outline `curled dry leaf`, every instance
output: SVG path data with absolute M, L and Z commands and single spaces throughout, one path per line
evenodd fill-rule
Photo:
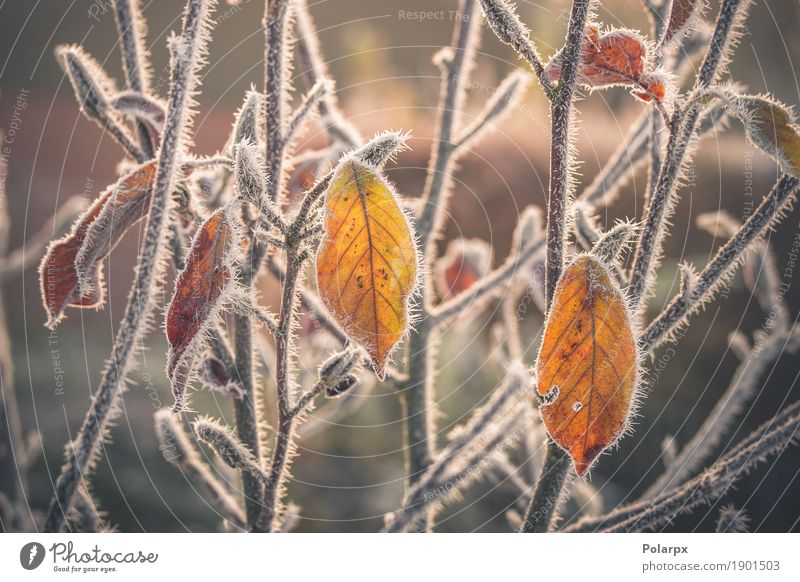
M 75 223 L 70 233 L 58 240 L 50 243 L 39 268 L 40 282 L 43 304 L 48 317 L 45 325 L 52 329 L 59 323 L 67 306 L 86 308 L 103 306 L 102 273 L 97 273 L 97 280 L 90 291 L 82 295 L 77 290 L 77 277 L 74 260 L 91 222 L 99 213 L 110 194 L 107 192 L 98 198 Z
M 187 257 L 185 267 L 177 276 L 174 294 L 168 308 L 166 319 L 166 333 L 170 346 L 168 357 L 167 372 L 175 390 L 176 375 L 188 373 L 196 353 L 202 345 L 204 332 L 217 314 L 225 298 L 226 293 L 234 282 L 232 262 L 232 252 L 236 245 L 236 229 L 228 207 L 223 207 L 212 214 L 197 230 Z M 181 394 L 176 394 L 176 406 L 180 405 Z
M 317 284 L 321 298 L 350 339 L 364 348 L 370 357 L 377 376 L 382 379 L 387 361 L 393 349 L 406 332 L 409 324 L 409 302 L 417 284 L 418 259 L 412 228 L 392 188 L 381 176 L 379 171 L 348 157 L 341 162 L 326 193 L 325 203 L 326 213 L 324 227 L 325 235 L 318 252 L 316 262 Z
M 595 257 L 584 255 L 579 257 L 564 271 L 556 290 L 537 364 L 537 392 L 543 400 L 540 409 L 544 424 L 551 438 L 571 456 L 578 475 L 584 475 L 600 453 L 616 442 L 627 426 L 632 410 L 638 373 L 638 357 L 631 317 L 625 300 L 606 267 Z
M 781 167 L 786 173 L 800 177 L 800 128 L 796 123 L 790 110 L 783 104 L 766 97 L 758 96 L 745 96 L 735 98 L 733 105 L 737 113 L 743 120 L 748 137 L 755 145 L 777 160 Z
M 200 379 L 206 388 L 212 391 L 228 394 L 239 400 L 243 398 L 244 393 L 240 385 L 232 380 L 228 369 L 222 361 L 212 356 L 208 356 L 202 363 L 198 371 Z
M 77 272 L 79 289 L 84 292 L 90 290 L 103 261 L 118 243 L 129 228 L 143 218 L 149 207 L 157 162 L 153 160 L 136 168 L 120 180 L 114 187 L 110 196 L 88 228 L 82 244 L 75 258 L 75 267 Z
M 104 292 L 102 277 L 102 261 L 110 252 L 125 232 L 144 213 L 155 173 L 155 162 L 148 162 L 122 177 L 113 185 L 105 190 L 74 224 L 70 234 L 50 243 L 41 263 L 39 273 L 43 302 L 48 318 L 46 326 L 52 329 L 61 321 L 66 307 L 90 308 L 103 306 Z
M 647 43 L 638 33 L 627 30 L 614 30 L 601 34 L 596 26 L 588 25 L 586 31 L 586 37 L 583 44 L 581 64 L 577 73 L 577 82 L 591 89 L 604 88 L 614 86 L 629 86 L 633 95 L 646 102 L 653 100 L 663 101 L 666 95 L 666 80 L 663 74 L 653 70 L 649 62 Z M 557 82 L 560 78 L 563 65 L 563 50 L 555 54 L 546 66 L 546 72 L 552 81 Z
M 687 29 L 693 17 L 699 13 L 703 0 L 672 0 L 670 11 L 669 19 L 662 38 L 660 42 L 662 45 L 668 43 Z
M 126 117 L 143 125 L 147 133 L 154 150 L 159 147 L 166 113 L 166 106 L 156 98 L 132 91 L 124 91 L 113 98 L 111 104 L 115 110 Z
M 460 294 L 471 287 L 486 274 L 491 266 L 492 256 L 491 248 L 485 241 L 478 239 L 469 240 L 457 239 L 450 242 L 446 253 L 436 263 L 436 282 L 439 294 L 442 299 Z

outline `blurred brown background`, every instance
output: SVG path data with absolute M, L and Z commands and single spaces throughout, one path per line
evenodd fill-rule
M 121 151 L 79 114 L 70 88 L 52 56 L 56 44 L 79 42 L 119 79 L 115 29 L 108 1 L 8 0 L 0 3 L 0 127 L 14 129 L 5 164 L 1 166 L 11 218 L 13 247 L 41 228 L 56 208 L 72 194 L 95 196 L 114 178 Z M 401 193 L 416 198 L 422 187 L 435 118 L 439 78 L 430 56 L 449 42 L 456 1 L 329 0 L 310 3 L 344 111 L 366 136 L 384 128 L 412 130 L 412 147 L 388 171 Z M 129 284 L 138 231 L 116 250 L 109 273 L 110 307 L 101 312 L 73 312 L 53 335 L 45 330 L 34 269 L 4 290 L 16 369 L 16 388 L 26 431 L 39 431 L 45 448 L 31 475 L 32 506 L 45 507 L 64 443 L 79 424 L 108 352 Z M 591 472 L 609 505 L 650 483 L 658 472 L 659 444 L 668 433 L 686 443 L 725 388 L 738 362 L 727 348 L 727 335 L 736 328 L 748 332 L 761 327 L 763 316 L 737 276 L 728 295 L 699 315 L 645 400 L 635 433 Z M 399 406 L 389 388 L 378 388 L 364 407 L 342 424 L 302 444 L 291 495 L 302 506 L 302 531 L 374 531 L 400 498 L 403 477 Z M 164 334 L 155 329 L 124 401 L 124 411 L 95 478 L 95 493 L 123 531 L 206 530 L 215 528 L 215 516 L 180 474 L 160 457 L 152 428 L 152 412 L 171 401 L 163 375 Z M 541 94 L 533 83 L 513 116 L 463 160 L 456 181 L 447 236 L 480 237 L 492 243 L 497 263 L 506 255 L 517 214 L 528 204 L 543 206 L 547 171 L 547 114 Z M 737 126 L 702 144 L 695 160 L 694 177 L 682 191 L 653 309 L 663 304 L 676 288 L 675 264 L 682 259 L 702 266 L 719 243 L 693 225 L 696 214 L 723 208 L 740 217 L 745 211 L 745 173 L 752 162 L 754 192 L 760 198 L 778 175 L 774 163 L 748 146 Z M 210 154 L 225 145 L 233 114 L 249 85 L 262 83 L 261 1 L 245 0 L 240 7 L 220 7 L 195 125 L 196 152 Z M 791 105 L 800 103 L 798 80 L 800 4 L 797 0 L 758 0 L 730 71 L 753 91 L 769 91 Z M 495 315 L 492 307 L 473 329 L 456 328 L 445 338 L 437 398 L 444 412 L 439 437 L 493 385 L 500 372 L 489 358 L 488 328 Z M 798 530 L 800 456 L 795 448 L 766 470 L 745 480 L 728 500 L 746 508 L 761 531 Z M 582 184 L 589 182 L 644 106 L 620 89 L 592 94 L 581 101 L 578 147 Z M 474 485 L 464 503 L 453 508 L 440 529 L 450 531 L 507 531 L 503 513 L 514 497 L 488 480 Z M 738 430 L 740 437 L 771 416 L 784 402 L 798 399 L 798 358 L 787 354 L 779 361 Z M 473 82 L 467 96 L 470 110 L 475 112 L 507 73 L 520 64 L 512 53 L 485 30 Z M 566 1 L 520 2 L 520 12 L 545 56 L 553 53 L 564 34 Z M 143 0 L 154 64 L 154 79 L 164 79 L 167 34 L 178 28 L 181 0 Z M 643 10 L 637 0 L 601 1 L 599 22 L 647 30 Z M 641 171 L 617 203 L 600 213 L 608 225 L 620 217 L 640 215 L 646 176 Z M 795 211 L 771 237 L 783 273 L 800 217 Z M 717 513 L 702 511 L 675 524 L 677 529 L 710 529 Z M 525 321 L 531 364 L 535 356 L 541 321 L 533 314 Z M 196 407 L 218 415 L 230 414 L 227 403 L 200 394 Z M 794 317 L 800 309 L 800 285 L 790 285 L 788 299 Z M 61 395 L 55 388 L 54 362 L 59 361 L 67 385 Z M 429 11 L 427 18 L 410 15 L 416 11 Z M 267 284 L 263 301 L 273 298 Z

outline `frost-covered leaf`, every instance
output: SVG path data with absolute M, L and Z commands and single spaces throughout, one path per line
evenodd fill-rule
M 349 157 L 341 162 L 326 193 L 325 204 L 326 213 L 324 227 L 325 235 L 318 252 L 316 262 L 317 284 L 323 302 L 351 339 L 367 350 L 378 378 L 383 378 L 385 366 L 392 351 L 409 327 L 409 301 L 417 285 L 418 258 L 412 228 L 399 203 L 394 191 L 377 170 Z
M 540 409 L 544 424 L 551 438 L 571 456 L 578 476 L 585 474 L 599 454 L 617 441 L 629 424 L 638 374 L 638 357 L 630 313 L 623 296 L 606 267 L 596 257 L 581 255 L 567 267 L 558 283 L 537 364 L 537 390 L 542 400 Z
M 112 188 L 111 195 L 103 205 L 102 209 L 89 226 L 75 259 L 75 266 L 78 277 L 78 285 L 82 291 L 89 291 L 97 277 L 96 272 L 100 269 L 102 262 L 119 242 L 128 229 L 145 216 L 149 206 L 157 163 L 153 160 L 138 167 L 119 180 Z
M 191 366 L 191 360 L 203 342 L 203 334 L 216 315 L 234 281 L 232 261 L 232 252 L 235 247 L 237 236 L 236 229 L 228 206 L 215 211 L 197 230 L 187 257 L 185 267 L 177 277 L 174 293 L 167 312 L 166 321 L 166 333 L 170 346 L 167 370 L 168 375 L 172 380 L 184 360 L 187 368 Z
M 669 42 L 687 29 L 693 17 L 702 11 L 703 0 L 672 0 L 668 22 L 660 44 L 665 44 Z
M 749 139 L 758 147 L 777 160 L 783 170 L 787 173 L 796 176 L 800 176 L 800 130 L 789 108 L 783 104 L 770 98 L 762 96 L 744 96 L 733 99 L 733 105 L 737 114 L 742 118 Z
M 588 25 L 586 31 L 586 37 L 583 44 L 581 63 L 576 76 L 577 82 L 591 89 L 619 86 L 630 87 L 633 95 L 644 101 L 663 101 L 666 95 L 667 80 L 663 74 L 653 69 L 649 61 L 647 42 L 638 33 L 628 30 L 612 30 L 601 34 L 596 26 Z M 546 72 L 553 82 L 560 80 L 564 57 L 563 49 L 554 55 L 547 65 Z
M 102 306 L 104 299 L 104 290 L 102 278 L 102 261 L 113 248 L 130 225 L 142 216 L 155 172 L 155 163 L 148 163 L 133 170 L 104 191 L 86 211 L 76 220 L 70 233 L 59 239 L 50 243 L 41 263 L 39 271 L 43 303 L 48 316 L 47 327 L 54 328 L 61 320 L 67 307 L 89 308 Z
M 97 279 L 92 286 L 92 290 L 82 295 L 78 292 L 77 275 L 75 268 L 75 258 L 91 222 L 99 213 L 110 194 L 106 193 L 98 198 L 75 223 L 70 233 L 60 239 L 50 243 L 39 267 L 40 285 L 44 307 L 48 317 L 45 325 L 52 329 L 60 322 L 67 306 L 86 308 L 103 306 L 102 272 L 97 272 Z

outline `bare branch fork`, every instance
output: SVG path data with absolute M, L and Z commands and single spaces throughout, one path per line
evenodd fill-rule
M 646 499 L 621 507 L 606 515 L 581 521 L 564 531 L 595 531 L 614 532 L 655 530 L 666 525 L 677 516 L 690 511 L 699 506 L 712 504 L 726 493 L 736 481 L 770 458 L 779 455 L 792 444 L 797 442 L 800 431 L 800 403 L 794 403 L 766 422 L 703 473 L 685 483 L 655 497 Z
M 682 175 L 686 157 L 692 146 L 701 108 L 700 103 L 692 103 L 686 111 L 677 106 L 670 122 L 670 134 L 663 162 L 651 196 L 649 200 L 643 227 L 636 249 L 630 276 L 630 295 L 637 306 L 641 305 L 652 281 L 654 270 L 659 261 L 663 239 L 666 234 L 665 223 L 671 214 L 675 203 L 674 199 L 676 186 Z M 716 81 L 727 58 L 726 53 L 729 49 L 738 24 L 744 17 L 750 0 L 723 0 L 714 32 L 696 80 L 694 90 L 699 91 L 707 88 Z

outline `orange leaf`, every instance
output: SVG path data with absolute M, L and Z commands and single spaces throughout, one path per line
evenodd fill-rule
M 187 256 L 185 267 L 177 277 L 175 289 L 166 317 L 166 334 L 171 347 L 168 357 L 167 375 L 172 379 L 177 367 L 185 357 L 190 357 L 203 340 L 203 331 L 213 319 L 222 303 L 223 295 L 233 281 L 231 262 L 231 252 L 235 245 L 235 230 L 226 206 L 216 211 L 198 228 Z
M 640 90 L 632 90 L 633 95 L 643 101 L 648 102 L 654 99 L 658 102 L 662 102 L 666 95 L 666 82 L 663 76 L 656 74 L 649 74 L 641 77 L 638 83 Z
M 673 0 L 671 6 L 669 20 L 660 44 L 665 44 L 671 41 L 679 33 L 685 30 L 696 10 L 701 4 L 701 0 Z
M 637 33 L 627 30 L 613 30 L 600 35 L 597 26 L 589 25 L 586 32 L 586 38 L 583 44 L 581 62 L 576 78 L 578 83 L 592 89 L 616 86 L 627 86 L 635 89 L 634 95 L 648 101 L 653 98 L 659 101 L 663 100 L 665 93 L 665 80 L 650 69 L 647 46 L 643 38 Z M 560 78 L 563 65 L 563 50 L 552 57 L 545 70 L 552 81 L 557 82 Z
M 586 254 L 577 258 L 564 272 L 557 286 L 537 364 L 537 392 L 543 399 L 540 411 L 550 437 L 572 457 L 578 475 L 584 475 L 600 453 L 616 442 L 628 425 L 638 374 L 638 356 L 629 311 L 622 295 L 605 266 L 597 259 Z
M 114 206 L 111 217 L 122 211 L 127 203 L 139 203 L 149 189 L 154 173 L 155 163 L 148 163 L 125 175 L 113 185 L 105 190 L 74 224 L 71 232 L 60 239 L 50 243 L 41 263 L 39 271 L 43 302 L 48 318 L 46 325 L 53 329 L 63 317 L 64 311 L 67 306 L 85 308 L 102 306 L 104 299 L 104 290 L 102 282 L 102 262 L 128 227 L 134 222 L 126 221 L 125 226 L 115 225 L 113 236 L 110 230 L 101 238 L 92 237 L 93 241 L 89 246 L 99 245 L 96 252 L 92 251 L 92 263 L 81 270 L 82 290 L 79 285 L 79 274 L 76 261 L 84 246 L 97 219 L 104 214 L 110 205 Z M 141 211 L 134 216 L 141 217 Z
M 338 167 L 326 194 L 325 236 L 318 251 L 316 263 L 317 283 L 321 299 L 351 340 L 363 346 L 371 358 L 377 376 L 382 379 L 387 361 L 392 351 L 407 330 L 409 322 L 409 301 L 417 282 L 417 253 L 412 229 L 392 189 L 377 171 L 351 158 L 346 158 Z

